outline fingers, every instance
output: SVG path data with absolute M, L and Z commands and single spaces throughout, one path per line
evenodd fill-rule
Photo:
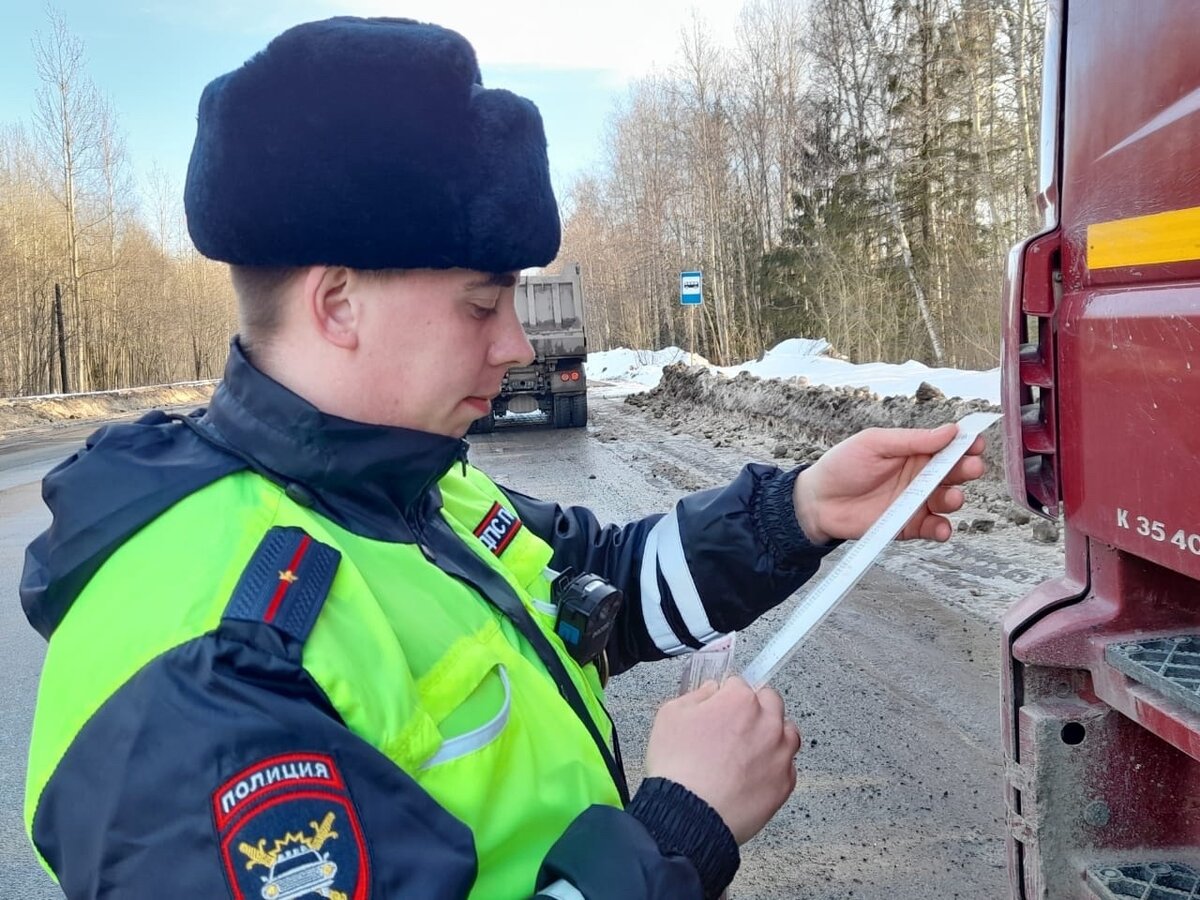
M 949 423 L 934 429 L 909 429 L 903 428 L 869 429 L 863 433 L 871 443 L 871 448 L 883 457 L 905 457 L 917 455 L 933 455 L 949 444 L 958 433 L 957 424 Z
M 965 500 L 965 495 L 959 487 L 941 486 L 933 491 L 926 502 L 929 511 L 935 514 L 944 514 L 954 512 L 961 508 Z
M 732 675 L 726 679 L 724 683 L 720 686 L 722 690 L 736 694 L 753 693 L 753 690 L 747 682 L 740 676 L 736 675 Z
M 916 514 L 906 525 L 901 534 L 901 539 L 919 538 L 939 542 L 948 541 L 953 533 L 953 525 L 945 516 L 961 509 L 965 502 L 965 493 L 957 486 L 983 476 L 986 466 L 980 455 L 984 447 L 984 440 L 980 436 L 971 446 L 970 454 L 959 461 L 937 488 L 932 491 L 926 501 L 925 508 Z
M 785 711 L 784 703 L 781 696 L 773 689 L 769 687 L 763 687 L 757 693 L 759 702 L 764 711 L 770 715 L 773 719 L 783 720 Z
M 675 702 L 690 705 L 694 705 L 709 699 L 718 692 L 720 685 L 714 680 L 709 680 L 702 683 L 698 688 L 675 699 Z
M 960 484 L 981 477 L 986 470 L 986 464 L 980 455 L 968 455 L 959 460 L 943 480 L 941 484 Z
M 793 756 L 799 753 L 802 745 L 802 734 L 797 725 L 788 719 L 784 724 L 784 732 L 787 745 Z
M 949 520 L 927 510 L 920 512 L 909 521 L 899 535 L 900 540 L 922 539 L 939 542 L 944 542 L 949 540 L 953 532 L 953 526 Z
M 718 685 L 714 682 L 706 682 L 695 694 L 705 687 L 712 685 L 716 686 L 714 690 L 699 699 L 701 703 L 706 699 L 711 699 L 715 703 L 719 703 L 728 711 L 740 710 L 744 713 L 749 713 L 756 708 L 756 692 L 744 679 L 736 675 L 732 675 L 725 679 L 723 683 Z
M 933 429 L 869 429 L 863 433 L 871 448 L 883 458 L 918 456 L 930 457 L 947 446 L 959 432 L 956 423 L 948 423 Z M 943 481 L 944 484 L 959 484 L 982 477 L 986 467 L 981 457 L 987 444 L 983 437 L 979 435 Z
M 785 707 L 783 699 L 773 688 L 763 688 L 758 691 L 759 703 L 772 722 L 781 722 L 781 734 L 783 746 L 789 756 L 794 758 L 800 751 L 802 743 L 802 735 L 797 724 L 785 716 Z
M 927 540 L 942 542 L 948 541 L 952 534 L 952 526 L 948 519 L 938 516 L 928 515 L 921 525 L 921 537 Z

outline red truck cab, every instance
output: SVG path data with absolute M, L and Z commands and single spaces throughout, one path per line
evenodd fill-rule
M 1200 897 L 1200 9 L 1195 0 L 1049 0 L 1044 78 L 1040 194 L 1046 230 L 1013 249 L 1007 270 L 1003 370 L 1007 478 L 1014 498 L 1042 516 L 1063 519 L 1066 570 L 1014 604 L 1003 622 L 1003 690 L 1011 896 L 1025 900 L 1181 900 Z

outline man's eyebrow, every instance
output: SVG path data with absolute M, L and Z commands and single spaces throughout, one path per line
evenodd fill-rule
M 492 286 L 504 287 L 505 288 L 513 286 L 516 282 L 516 276 L 512 273 L 491 273 L 481 278 L 475 279 L 467 283 L 466 290 L 470 290 Z

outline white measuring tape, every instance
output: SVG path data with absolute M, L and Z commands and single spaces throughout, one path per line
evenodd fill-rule
M 948 445 L 931 458 L 922 470 L 862 537 L 849 546 L 837 564 L 806 594 L 778 632 L 773 635 L 759 654 L 743 671 L 742 676 L 755 690 L 764 686 L 791 657 L 805 639 L 857 583 L 884 549 L 890 544 L 982 432 L 1002 416 L 996 413 L 970 413 L 958 422 L 959 433 Z

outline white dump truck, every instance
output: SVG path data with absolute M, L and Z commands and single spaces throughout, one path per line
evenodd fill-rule
M 495 426 L 496 418 L 506 414 L 543 412 L 555 428 L 584 427 L 587 421 L 587 386 L 584 365 L 587 355 L 587 343 L 579 264 L 570 264 L 558 275 L 524 275 L 520 277 L 515 296 L 516 309 L 536 354 L 533 364 L 510 369 L 488 415 L 477 420 L 470 429 L 474 432 L 490 432 Z

